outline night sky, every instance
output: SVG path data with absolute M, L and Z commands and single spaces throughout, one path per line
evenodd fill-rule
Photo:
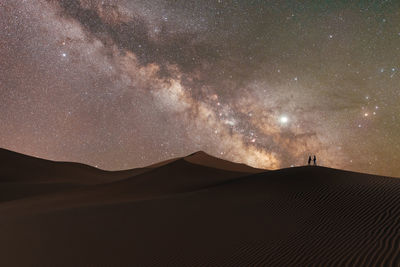
M 263 168 L 274 169 L 305 164 L 309 154 L 316 154 L 320 165 L 400 177 L 400 1 L 263 1 L 241 0 L 234 1 L 152 0 L 0 0 L 0 147 L 52 160 L 76 161 L 111 170 L 139 167 L 170 158 L 186 155 L 201 150 L 218 157 Z

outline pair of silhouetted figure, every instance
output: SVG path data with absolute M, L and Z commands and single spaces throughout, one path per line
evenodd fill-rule
M 311 156 L 309 156 L 308 161 L 308 165 L 311 165 L 311 161 L 313 161 L 313 165 L 316 165 L 316 156 L 314 155 L 312 160 Z

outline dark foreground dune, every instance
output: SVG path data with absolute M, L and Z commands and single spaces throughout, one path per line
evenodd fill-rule
M 1 170 L 0 176 L 0 266 L 261 266 L 308 266 L 312 265 L 335 266 L 355 265 L 368 266 L 380 265 L 391 266 L 400 266 L 400 180 L 320 167 L 302 167 L 270 171 L 264 171 L 214 158 L 201 152 L 140 169 L 117 172 L 106 172 L 80 164 L 45 161 L 0 149 Z

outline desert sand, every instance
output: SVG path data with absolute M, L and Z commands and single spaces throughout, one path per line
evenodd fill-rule
M 262 170 L 216 158 L 201 152 L 155 164 L 144 168 L 114 172 L 104 171 L 78 163 L 56 162 L 31 157 L 2 149 L 0 153 L 0 266 L 308 266 L 312 265 L 329 266 L 359 265 L 364 266 L 400 266 L 400 179 L 320 167 L 297 167 L 272 171 Z

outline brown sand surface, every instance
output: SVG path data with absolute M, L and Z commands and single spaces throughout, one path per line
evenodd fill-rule
M 321 167 L 301 167 L 263 172 L 259 170 L 214 158 L 202 152 L 176 159 L 146 168 L 113 173 L 74 163 L 59 163 L 32 158 L 8 151 L 0 151 L 0 160 L 7 162 L 0 173 L 0 266 L 313 266 L 400 266 L 400 180 Z

